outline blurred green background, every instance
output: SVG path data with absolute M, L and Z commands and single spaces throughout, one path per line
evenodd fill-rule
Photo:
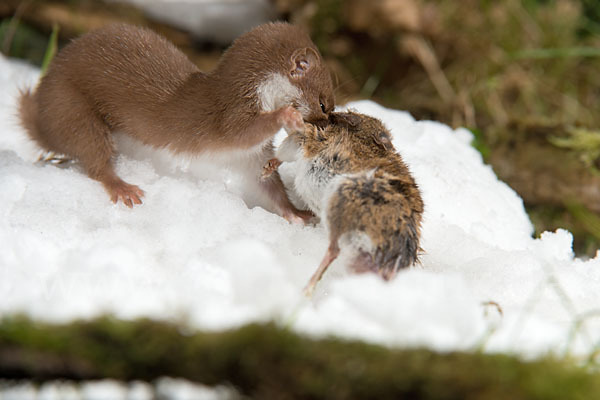
M 519 193 L 536 228 L 536 235 L 545 230 L 565 228 L 574 233 L 574 247 L 577 255 L 593 257 L 600 246 L 600 55 L 600 2 L 589 0 L 508 0 L 504 1 L 478 0 L 444 1 L 420 0 L 273 0 L 269 3 L 275 19 L 283 19 L 306 26 L 325 57 L 334 77 L 338 104 L 367 97 L 391 108 L 407 110 L 417 119 L 431 119 L 471 130 L 475 136 L 474 145 L 500 178 Z M 23 58 L 40 66 L 52 46 L 51 32 L 58 33 L 57 47 L 63 46 L 71 38 L 110 22 L 123 21 L 149 26 L 166 36 L 188 54 L 202 69 L 209 70 L 215 65 L 225 45 L 201 38 L 182 29 L 155 20 L 131 4 L 85 0 L 45 1 L 5 1 L 0 6 L 0 49 L 6 55 Z

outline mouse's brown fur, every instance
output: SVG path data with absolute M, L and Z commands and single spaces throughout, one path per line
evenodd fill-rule
M 291 135 L 297 136 L 302 140 L 305 157 L 310 158 L 318 157 L 328 162 L 328 167 L 333 174 L 349 174 L 376 169 L 376 175 L 380 175 L 385 172 L 396 177 L 400 184 L 404 185 L 408 196 L 420 199 L 420 193 L 408 168 L 391 143 L 391 134 L 378 119 L 362 114 L 350 112 L 346 113 L 331 113 L 330 122 L 323 130 L 316 126 L 309 126 L 301 133 L 297 132 Z
M 390 134 L 379 120 L 365 115 L 351 113 L 332 113 L 329 125 L 323 130 L 309 124 L 304 131 L 292 133 L 284 140 L 278 153 L 284 161 L 299 161 L 299 166 L 295 180 L 296 189 L 300 195 L 322 219 L 328 228 L 330 244 L 326 254 L 306 289 L 310 293 L 327 268 L 340 252 L 340 240 L 347 236 L 357 249 L 351 267 L 358 272 L 374 271 L 387 280 L 394 276 L 399 269 L 412 265 L 418 258 L 421 219 L 424 207 L 420 192 L 408 168 L 392 144 Z M 265 169 L 265 174 L 279 163 L 274 161 Z M 365 244 L 364 235 L 369 239 Z
M 375 248 L 372 252 L 362 251 L 360 258 L 355 261 L 353 267 L 358 272 L 375 271 L 386 279 L 392 278 L 397 270 L 414 264 L 417 260 L 422 205 L 407 196 L 407 185 L 391 175 L 375 172 L 373 176 L 365 175 L 349 177 L 340 183 L 335 192 L 331 195 L 326 213 L 328 222 L 330 242 L 337 242 L 344 233 L 355 231 L 366 234 Z
M 27 90 L 22 93 L 19 106 L 22 123 L 32 139 L 45 149 L 77 159 L 90 177 L 101 182 L 115 202 L 120 199 L 129 206 L 141 203 L 142 190 L 121 180 L 114 172 L 112 161 L 114 154 L 112 131 L 121 131 L 148 145 L 190 155 L 247 151 L 247 156 L 265 160 L 272 157 L 271 137 L 282 127 L 292 130 L 302 128 L 303 119 L 316 122 L 325 120 L 334 103 L 331 80 L 318 51 L 306 33 L 290 24 L 272 23 L 258 27 L 237 39 L 225 53 L 214 71 L 204 74 L 180 51 L 168 41 L 150 30 L 127 25 L 112 25 L 89 33 L 75 40 L 57 54 L 35 92 Z M 289 202 L 279 176 L 275 175 L 260 184 L 281 214 L 291 219 L 302 214 Z M 256 180 L 261 171 L 255 171 Z

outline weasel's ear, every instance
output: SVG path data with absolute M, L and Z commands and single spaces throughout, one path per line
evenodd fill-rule
M 304 77 L 308 71 L 316 65 L 319 61 L 319 57 L 317 53 L 314 49 L 310 48 L 303 48 L 295 50 L 290 59 L 290 77 L 297 79 Z

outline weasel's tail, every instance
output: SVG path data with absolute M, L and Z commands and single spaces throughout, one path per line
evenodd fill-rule
M 39 118 L 39 108 L 35 93 L 29 89 L 21 90 L 18 107 L 18 112 L 21 124 L 25 129 L 29 137 L 37 143 L 41 148 L 48 149 L 40 129 Z

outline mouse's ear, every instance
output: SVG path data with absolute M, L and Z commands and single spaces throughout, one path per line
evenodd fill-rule
M 354 128 L 358 126 L 361 122 L 361 117 L 358 115 L 351 112 L 335 112 L 330 114 L 329 119 L 331 123 L 336 124 L 344 124 L 350 127 Z
M 295 50 L 290 59 L 291 66 L 290 71 L 290 77 L 297 79 L 304 77 L 308 71 L 316 65 L 319 61 L 319 57 L 317 53 L 314 49 L 310 48 L 303 48 Z
M 387 132 L 383 131 L 380 131 L 376 140 L 379 143 L 383 146 L 385 150 L 389 151 L 393 151 L 394 149 L 391 139 L 391 138 Z

